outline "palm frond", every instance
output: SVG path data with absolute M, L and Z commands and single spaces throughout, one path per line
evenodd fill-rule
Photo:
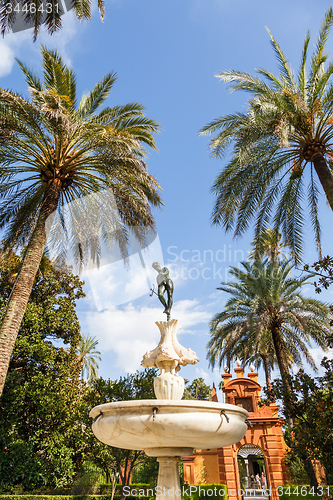
M 100 82 L 96 84 L 93 90 L 87 95 L 83 96 L 79 105 L 76 115 L 77 120 L 85 120 L 89 119 L 92 114 L 97 110 L 106 99 L 109 95 L 112 88 L 117 78 L 116 72 L 111 72 L 104 77 Z
M 307 82 L 306 73 L 306 65 L 308 48 L 310 40 L 310 32 L 308 31 L 306 36 L 305 38 L 302 55 L 301 60 L 298 77 L 298 87 L 304 100 L 306 99 L 306 86 Z
M 271 44 L 273 48 L 280 66 L 280 70 L 282 78 L 283 78 L 288 86 L 289 84 L 291 88 L 295 88 L 295 84 L 293 72 L 290 66 L 279 45 L 267 27 L 266 29 L 271 39 Z

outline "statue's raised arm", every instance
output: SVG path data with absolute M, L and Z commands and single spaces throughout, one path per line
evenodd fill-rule
M 167 321 L 171 320 L 170 319 L 170 315 L 173 302 L 173 290 L 174 288 L 173 283 L 169 275 L 169 271 L 167 267 L 162 268 L 158 262 L 153 262 L 152 266 L 158 273 L 157 277 L 158 291 L 157 295 L 160 301 L 164 307 L 164 313 L 167 314 Z M 164 296 L 165 292 L 167 296 L 167 302 Z

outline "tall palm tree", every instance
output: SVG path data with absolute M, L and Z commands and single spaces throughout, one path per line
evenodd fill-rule
M 45 26 L 47 32 L 51 35 L 58 31 L 62 28 L 61 16 L 64 14 L 63 5 L 60 0 L 32 0 L 25 2 L 19 2 L 11 0 L 0 0 L 0 31 L 2 36 L 14 29 L 19 17 L 22 18 L 27 28 L 33 28 L 33 42 L 37 39 L 41 26 Z M 78 21 L 91 20 L 91 0 L 72 0 L 64 2 L 68 10 L 74 9 L 73 11 Z M 104 4 L 104 0 L 98 0 L 98 8 L 102 21 L 104 18 L 105 11 Z
M 260 260 L 266 256 L 273 265 L 277 264 L 280 256 L 286 258 L 286 255 L 281 251 L 288 246 L 281 238 L 281 233 L 275 231 L 271 228 L 267 228 L 267 229 L 263 231 L 256 237 L 254 239 L 252 243 L 253 250 L 250 252 L 249 256 L 251 260 Z
M 59 54 L 42 47 L 43 67 L 43 82 L 21 62 L 19 63 L 29 87 L 31 99 L 27 100 L 11 91 L 0 89 L 0 173 L 2 180 L 0 191 L 0 228 L 5 228 L 5 245 L 7 249 L 25 247 L 23 263 L 15 284 L 0 327 L 0 395 L 2 390 L 11 354 L 34 281 L 47 241 L 47 233 L 50 227 L 51 239 L 59 246 L 58 251 L 64 253 L 57 236 L 60 228 L 67 238 L 76 256 L 82 260 L 99 259 L 99 239 L 112 246 L 117 241 L 124 258 L 127 251 L 129 226 L 139 240 L 143 241 L 148 230 L 153 230 L 155 225 L 151 207 L 158 207 L 162 204 L 156 179 L 147 172 L 144 145 L 155 148 L 153 134 L 159 127 L 156 122 L 146 117 L 142 104 L 134 103 L 98 110 L 109 94 L 116 79 L 115 73 L 108 74 L 86 95 L 77 103 L 75 74 L 63 62 Z M 69 227 L 65 225 L 66 220 L 72 221 Z M 65 205 L 66 219 L 62 209 Z
M 212 320 L 210 326 L 210 338 L 207 348 L 208 352 L 207 357 L 212 367 L 217 363 L 221 366 L 223 361 L 233 355 L 241 355 L 245 361 L 250 361 L 252 357 L 261 356 L 262 360 L 266 359 L 266 379 L 269 375 L 269 369 L 277 364 L 286 388 L 288 390 L 288 376 L 292 362 L 301 366 L 302 356 L 315 368 L 315 363 L 307 347 L 313 342 L 327 351 L 327 337 L 331 332 L 329 307 L 320 301 L 304 297 L 301 293 L 301 288 L 306 282 L 306 276 L 298 279 L 290 277 L 292 267 L 288 261 L 282 261 L 275 266 L 267 260 L 263 262 L 257 261 L 253 263 L 242 262 L 242 269 L 232 267 L 230 273 L 237 281 L 230 283 L 223 283 L 219 289 L 226 292 L 230 295 L 223 312 L 216 315 Z
M 98 361 L 101 361 L 100 351 L 95 349 L 99 341 L 94 337 L 90 336 L 86 337 L 82 335 L 77 347 L 78 361 L 80 365 L 82 362 L 82 379 L 86 375 L 88 380 L 92 380 L 97 378 L 98 372 Z
M 308 51 L 310 35 L 306 34 L 299 70 L 296 77 L 286 57 L 270 32 L 271 42 L 281 71 L 276 75 L 264 69 L 258 69 L 258 77 L 240 71 L 227 71 L 216 75 L 223 81 L 230 82 L 233 90 L 247 91 L 250 95 L 247 112 L 239 112 L 217 118 L 202 129 L 201 134 L 217 134 L 209 145 L 214 156 L 223 157 L 229 145 L 233 145 L 232 158 L 216 179 L 212 189 L 216 196 L 216 200 L 212 215 L 213 224 L 222 224 L 227 231 L 233 230 L 235 236 L 241 235 L 255 218 L 256 236 L 273 221 L 273 228 L 282 230 L 283 238 L 294 251 L 296 258 L 302 254 L 303 200 L 307 199 L 309 215 L 319 249 L 321 232 L 318 214 L 318 201 L 320 193 L 317 183 L 318 179 L 329 205 L 333 210 L 333 84 L 332 80 L 333 62 L 327 63 L 325 46 L 333 21 L 333 11 L 331 6 L 325 16 L 307 72 Z M 309 185 L 304 193 L 305 181 Z

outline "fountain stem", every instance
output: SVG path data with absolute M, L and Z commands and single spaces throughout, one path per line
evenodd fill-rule
M 162 447 L 158 448 L 153 448 L 145 449 L 145 453 L 149 456 L 156 456 L 159 463 L 159 469 L 156 496 L 157 500 L 181 500 L 181 496 L 180 481 L 178 465 L 181 456 L 187 456 L 192 454 L 194 448 L 182 447 L 179 448 L 175 447 Z
M 159 500 L 180 500 L 181 498 L 180 481 L 178 465 L 179 460 L 179 456 L 171 456 L 167 457 L 158 457 L 157 460 L 159 463 L 159 467 L 157 487 L 157 492 Z

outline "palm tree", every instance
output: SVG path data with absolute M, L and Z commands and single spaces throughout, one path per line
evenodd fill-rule
M 135 103 L 105 108 L 97 113 L 98 109 L 109 95 L 116 79 L 115 73 L 108 74 L 94 88 L 77 103 L 75 74 L 63 62 L 59 54 L 42 47 L 44 82 L 40 81 L 23 63 L 19 63 L 29 87 L 32 100 L 27 100 L 10 91 L 0 89 L 0 171 L 1 179 L 0 228 L 6 228 L 4 239 L 6 249 L 25 248 L 23 264 L 12 291 L 0 328 L 0 395 L 2 390 L 11 354 L 34 281 L 47 241 L 47 233 L 51 225 L 50 236 L 62 256 L 65 250 L 57 237 L 60 228 L 78 259 L 82 261 L 98 260 L 100 248 L 99 239 L 111 246 L 117 241 L 122 255 L 126 258 L 130 227 L 137 238 L 142 242 L 148 230 L 154 230 L 155 225 L 151 207 L 158 207 L 162 204 L 156 179 L 147 172 L 144 145 L 155 148 L 153 134 L 159 127 L 157 123 L 145 116 L 143 106 Z M 65 226 L 64 208 L 67 217 L 73 223 Z
M 269 383 L 272 369 L 277 365 L 276 361 L 276 357 L 273 344 L 271 340 L 269 331 L 256 331 L 251 338 L 252 342 L 250 343 L 248 337 L 243 337 L 239 339 L 231 333 L 223 329 L 225 325 L 217 323 L 220 315 L 216 315 L 210 323 L 211 329 L 211 339 L 209 344 L 207 357 L 213 367 L 218 363 L 220 368 L 223 363 L 230 371 L 231 359 L 241 359 L 243 367 L 253 364 L 258 369 L 262 366 L 265 374 L 266 384 Z M 223 317 L 220 319 L 223 321 Z
M 217 118 L 202 129 L 200 134 L 217 134 L 209 145 L 214 156 L 223 157 L 229 145 L 233 145 L 232 158 L 216 179 L 212 190 L 217 197 L 211 218 L 214 224 L 223 225 L 227 231 L 233 230 L 235 236 L 241 235 L 255 218 L 256 236 L 266 229 L 272 219 L 274 231 L 281 228 L 284 239 L 293 251 L 296 258 L 302 254 L 303 200 L 307 199 L 309 215 L 319 250 L 321 230 L 318 215 L 318 202 L 320 191 L 317 184 L 318 179 L 329 205 L 333 210 L 333 87 L 332 83 L 333 63 L 327 63 L 325 46 L 333 21 L 333 12 L 331 6 L 325 16 L 308 70 L 306 72 L 310 34 L 306 35 L 299 71 L 295 75 L 279 45 L 269 32 L 273 48 L 279 64 L 280 72 L 276 75 L 264 69 L 258 69 L 258 76 L 236 71 L 226 71 L 217 75 L 222 81 L 231 82 L 232 89 L 250 92 L 247 111 L 231 114 Z M 309 185 L 304 193 L 304 182 Z
M 84 374 L 86 374 L 88 380 L 92 380 L 97 378 L 98 374 L 98 365 L 97 361 L 101 360 L 100 354 L 102 354 L 94 348 L 98 345 L 98 340 L 94 337 L 81 335 L 81 338 L 77 346 L 78 362 L 80 365 L 82 362 L 82 378 L 84 378 Z
M 265 257 L 274 265 L 276 265 L 280 256 L 286 258 L 286 255 L 282 251 L 282 249 L 287 247 L 287 244 L 281 240 L 281 233 L 275 231 L 271 228 L 267 228 L 267 229 L 263 231 L 256 237 L 254 239 L 252 243 L 253 250 L 250 252 L 249 257 L 252 260 L 260 260 Z
M 267 260 L 263 262 L 257 261 L 253 263 L 242 262 L 242 269 L 231 267 L 230 273 L 237 281 L 230 283 L 223 283 L 219 289 L 226 292 L 230 295 L 223 312 L 216 315 L 210 323 L 210 340 L 207 346 L 209 363 L 214 367 L 216 363 L 221 364 L 232 356 L 240 355 L 246 363 L 260 357 L 266 365 L 265 372 L 268 379 L 270 370 L 276 362 L 287 391 L 289 389 L 288 376 L 292 363 L 302 366 L 302 355 L 313 368 L 315 363 L 308 349 L 311 341 L 327 351 L 327 336 L 331 332 L 329 307 L 317 300 L 304 297 L 301 293 L 301 288 L 306 282 L 306 276 L 298 279 L 289 276 L 293 266 L 286 259 L 274 266 Z
M 64 14 L 62 2 L 58 0 L 48 0 L 44 1 L 38 0 L 32 0 L 29 2 L 20 3 L 9 0 L 0 0 L 0 31 L 2 36 L 15 28 L 15 24 L 20 16 L 24 21 L 26 28 L 33 28 L 33 41 L 36 41 L 41 26 L 45 26 L 50 36 L 62 28 L 61 16 Z M 91 20 L 91 0 L 71 0 L 71 2 L 65 2 L 68 11 L 72 8 L 78 21 Z M 98 0 L 98 8 L 101 18 L 103 22 L 105 11 L 104 4 L 104 0 Z M 19 12 L 16 11 L 19 6 Z

